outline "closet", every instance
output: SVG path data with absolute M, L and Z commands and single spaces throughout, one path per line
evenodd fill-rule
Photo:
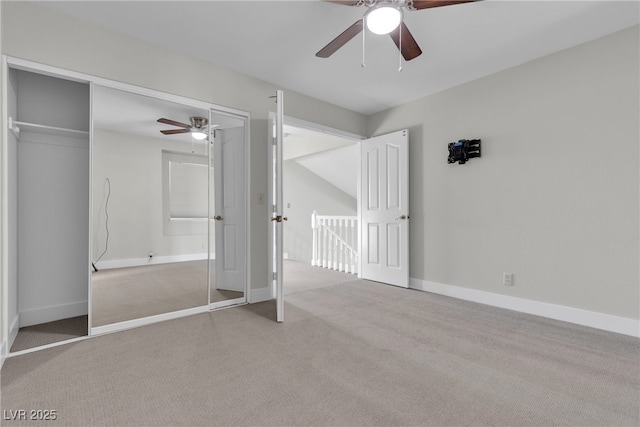
M 4 126 L 2 142 L 3 204 L 2 298 L 3 356 L 68 341 L 246 303 L 248 270 L 248 189 L 246 178 L 248 167 L 249 113 L 15 58 L 3 57 L 2 93 Z M 162 134 L 167 125 L 157 120 L 163 116 L 187 124 L 192 117 L 208 119 L 207 139 L 199 141 L 190 131 Z M 118 284 L 100 279 L 117 276 Z M 137 281 L 148 287 L 144 289 L 135 288 Z
M 89 247 L 90 189 L 90 83 L 9 67 L 7 78 L 7 157 L 8 251 L 8 299 L 9 347 L 14 352 L 88 334 L 88 300 L 90 273 Z

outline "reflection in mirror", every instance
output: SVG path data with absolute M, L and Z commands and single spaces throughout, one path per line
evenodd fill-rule
M 93 221 L 91 259 L 94 267 L 92 275 L 92 328 L 207 305 L 209 301 L 208 288 L 209 258 L 208 221 L 210 175 L 208 129 L 206 124 L 198 118 L 209 119 L 209 111 L 191 106 L 94 85 L 92 176 L 93 188 Z M 195 131 L 204 131 L 206 139 L 199 139 Z M 216 236 L 212 234 L 210 238 L 213 244 Z
M 211 279 L 210 296 L 212 307 L 244 302 L 244 294 L 246 282 L 246 229 L 245 206 L 246 202 L 244 185 L 246 176 L 244 149 L 248 126 L 246 118 L 220 112 L 212 111 L 212 123 L 216 124 L 211 156 L 213 169 L 210 186 L 210 197 L 213 202 L 212 216 L 214 220 L 210 229 L 211 235 L 212 258 L 210 262 Z

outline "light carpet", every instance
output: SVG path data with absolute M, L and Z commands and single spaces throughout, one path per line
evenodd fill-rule
M 113 269 L 107 269 L 92 273 L 92 326 L 94 327 L 207 305 L 207 260 L 200 260 Z M 215 289 L 215 279 L 211 279 L 211 301 L 216 302 L 243 297 L 244 293 Z
M 16 352 L 45 345 L 67 340 L 88 335 L 88 316 L 85 315 L 26 327 L 21 327 L 11 348 L 11 352 Z
M 285 324 L 274 323 L 275 305 L 270 301 L 178 319 L 91 339 L 8 359 L 2 369 L 0 409 L 56 409 L 57 419 L 46 425 L 114 425 L 341 426 L 486 426 L 637 426 L 640 422 L 640 343 L 639 339 L 427 293 L 359 280 L 344 274 L 339 281 L 332 275 L 324 285 L 301 283 L 297 291 L 294 282 L 285 280 L 288 288 L 285 306 Z M 3 421 L 3 425 L 44 425 L 38 421 Z

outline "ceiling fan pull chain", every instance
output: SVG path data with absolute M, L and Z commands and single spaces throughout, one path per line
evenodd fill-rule
M 363 32 L 362 41 L 362 60 L 361 67 L 364 68 L 366 67 L 365 60 L 365 48 L 366 28 L 366 17 L 363 17 L 363 29 L 362 34 Z
M 399 71 L 400 73 L 403 69 L 402 64 L 402 27 L 400 26 L 398 27 L 399 35 L 399 47 L 398 51 L 399 57 L 398 55 L 399 61 L 398 73 Z

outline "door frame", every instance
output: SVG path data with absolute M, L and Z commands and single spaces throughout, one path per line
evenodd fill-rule
M 352 140 L 357 144 L 360 151 L 362 141 L 368 139 L 361 135 L 335 128 L 323 125 L 310 121 L 290 116 L 285 113 L 283 116 L 283 124 L 295 127 L 327 134 L 343 138 Z M 273 160 L 271 154 L 268 155 L 268 195 L 267 200 L 268 214 L 270 214 L 273 203 L 272 195 L 273 193 L 273 185 L 271 177 L 273 176 Z M 359 221 L 361 221 L 360 202 L 360 162 L 358 158 L 357 191 L 357 214 Z M 269 111 L 268 118 L 268 140 L 270 144 L 273 137 L 273 130 L 271 125 L 274 121 L 276 117 L 276 111 Z M 269 288 L 268 286 L 270 299 L 276 298 L 276 289 L 273 281 L 268 278 Z M 268 244 L 268 263 L 273 262 L 273 248 Z M 272 231 L 272 227 L 268 227 L 268 241 L 273 242 Z M 361 248 L 360 227 L 358 230 L 358 251 L 360 254 Z M 358 264 L 358 277 L 361 277 L 360 262 Z M 283 277 L 283 286 L 286 285 L 286 274 Z M 286 175 L 283 173 L 282 182 L 286 181 Z M 270 145 L 269 150 L 273 150 Z

